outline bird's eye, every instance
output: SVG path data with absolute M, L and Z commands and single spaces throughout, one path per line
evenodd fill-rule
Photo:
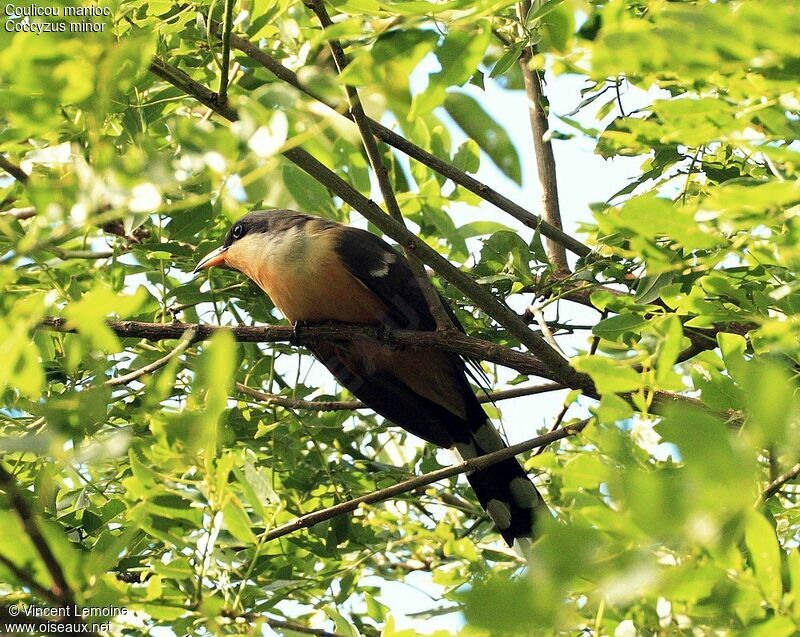
M 234 239 L 238 239 L 242 236 L 243 232 L 243 228 L 241 224 L 238 224 L 233 228 L 232 235 Z

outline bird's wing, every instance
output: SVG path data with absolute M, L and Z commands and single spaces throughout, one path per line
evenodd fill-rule
M 367 231 L 351 227 L 347 227 L 339 233 L 339 240 L 337 248 L 340 259 L 353 276 L 381 300 L 386 305 L 387 321 L 392 327 L 415 330 L 435 330 L 435 321 L 406 259 L 381 238 Z
M 351 273 L 387 306 L 388 321 L 392 326 L 404 329 L 429 330 L 435 329 L 435 322 L 426 300 L 406 259 L 378 236 L 361 229 L 347 227 L 340 235 L 338 250 L 341 260 Z M 488 393 L 490 382 L 478 360 L 465 359 L 469 366 L 465 371 L 484 392 Z M 445 299 L 440 296 L 442 304 L 457 329 L 464 334 L 464 328 Z

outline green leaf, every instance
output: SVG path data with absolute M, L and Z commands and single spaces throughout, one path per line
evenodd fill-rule
M 672 315 L 664 318 L 665 319 L 659 323 L 658 328 L 663 335 L 655 361 L 656 375 L 656 381 L 660 383 L 666 380 L 668 376 L 672 374 L 674 365 L 675 365 L 682 350 L 683 330 L 680 320 L 677 316 Z
M 504 73 L 518 61 L 522 50 L 525 45 L 521 42 L 515 42 L 507 48 L 506 52 L 497 60 L 490 73 L 490 78 L 494 78 Z
M 780 550 L 775 532 L 771 524 L 760 514 L 752 511 L 748 516 L 745 525 L 745 543 L 749 552 L 755 574 L 760 587 L 769 602 L 775 607 L 779 605 L 782 591 Z
M 360 633 L 355 625 L 342 614 L 332 606 L 326 606 L 324 610 L 328 617 L 334 621 L 335 627 L 337 633 L 346 637 L 360 637 Z
M 327 189 L 306 173 L 293 165 L 286 163 L 282 169 L 283 180 L 289 192 L 303 211 L 313 214 L 334 217 L 335 212 Z
M 233 495 L 229 495 L 228 499 L 222 510 L 225 528 L 236 538 L 241 541 L 254 544 L 258 541 L 252 530 L 252 524 L 240 500 Z
M 635 334 L 649 323 L 642 315 L 634 314 L 622 314 L 605 319 L 600 322 L 592 328 L 592 333 L 595 335 L 610 341 L 621 341 L 623 336 L 627 334 Z
M 599 356 L 580 356 L 572 361 L 573 366 L 577 371 L 588 374 L 592 379 L 601 394 L 610 392 L 617 393 L 634 391 L 642 387 L 643 381 L 641 375 L 627 365 L 622 361 L 617 361 Z
M 539 45 L 540 50 L 545 51 L 551 50 L 561 52 L 566 52 L 575 30 L 574 11 L 572 7 L 562 4 L 555 3 L 551 1 L 544 5 L 556 5 L 541 15 L 538 29 L 542 36 Z
M 478 101 L 464 93 L 449 92 L 444 102 L 444 106 L 448 113 L 459 126 L 492 160 L 503 173 L 518 184 L 521 184 L 521 167 L 518 154 L 507 132 L 487 114 Z
M 441 70 L 429 76 L 429 84 L 424 92 L 414 97 L 409 117 L 410 121 L 419 115 L 427 113 L 440 106 L 445 99 L 447 89 L 464 84 L 470 79 L 482 60 L 491 37 L 491 32 L 488 24 L 483 24 L 474 32 L 459 30 L 449 30 L 441 46 L 437 48 L 436 55 L 441 66 Z
M 462 143 L 453 158 L 453 165 L 457 168 L 465 172 L 472 173 L 476 173 L 480 166 L 480 149 L 474 140 L 469 139 Z
M 601 483 L 605 482 L 609 476 L 609 470 L 607 465 L 602 458 L 597 455 L 579 454 L 566 463 L 563 470 L 563 486 L 567 489 L 594 489 L 599 487 Z

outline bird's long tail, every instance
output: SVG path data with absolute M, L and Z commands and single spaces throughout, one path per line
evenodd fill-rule
M 467 479 L 475 492 L 481 505 L 487 512 L 508 544 L 513 547 L 516 543 L 523 546 L 528 545 L 533 535 L 534 517 L 548 514 L 546 504 L 518 461 L 514 457 L 482 469 L 467 473 Z M 477 425 L 470 433 L 470 441 L 456 443 L 455 450 L 465 460 L 496 451 L 507 446 L 493 425 L 487 420 Z

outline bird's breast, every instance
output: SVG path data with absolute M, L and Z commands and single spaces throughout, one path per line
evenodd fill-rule
M 269 295 L 275 305 L 288 320 L 314 323 L 332 321 L 364 325 L 379 324 L 384 316 L 385 305 L 346 269 L 335 251 L 335 234 L 329 231 L 313 235 L 289 236 L 266 242 L 245 243 L 246 237 L 236 245 L 235 255 L 228 255 L 228 263 L 244 273 Z

